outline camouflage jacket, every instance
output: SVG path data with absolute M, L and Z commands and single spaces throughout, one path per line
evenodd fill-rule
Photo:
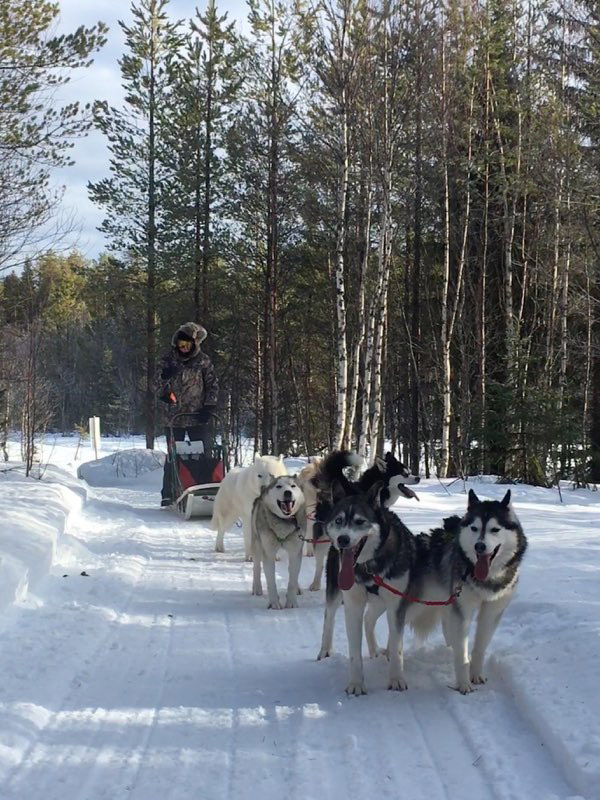
M 167 424 L 172 424 L 176 427 L 186 427 L 198 424 L 198 419 L 191 415 L 206 407 L 216 407 L 218 399 L 218 381 L 212 361 L 207 354 L 201 351 L 200 344 L 206 337 L 206 330 L 195 323 L 187 323 L 179 328 L 173 336 L 171 350 L 163 356 L 161 363 L 158 395 L 163 401 L 171 392 L 177 400 L 174 404 L 165 403 L 165 415 Z M 176 346 L 177 337 L 181 330 L 194 338 L 194 346 L 189 354 L 184 355 L 179 352 Z M 176 415 L 189 413 L 189 416 L 176 417 Z

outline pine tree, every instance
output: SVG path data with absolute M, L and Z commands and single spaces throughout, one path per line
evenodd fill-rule
M 146 295 L 145 300 L 146 322 L 146 446 L 151 449 L 154 443 L 155 427 L 155 392 L 157 309 L 160 298 L 158 291 L 161 273 L 168 272 L 170 265 L 164 263 L 162 244 L 169 239 L 170 233 L 164 226 L 169 193 L 167 187 L 171 177 L 164 167 L 165 156 L 163 150 L 169 124 L 169 96 L 172 84 L 172 68 L 182 44 L 179 24 L 169 21 L 167 13 L 168 0 L 143 0 L 137 5 L 132 5 L 133 23 L 129 26 L 121 22 L 129 52 L 119 61 L 127 105 L 121 110 L 111 107 L 105 102 L 97 102 L 94 109 L 96 124 L 107 137 L 111 154 L 111 177 L 88 185 L 92 199 L 108 211 L 100 229 L 109 236 L 117 249 L 140 261 L 146 272 Z
M 49 33 L 59 14 L 58 4 L 44 0 L 0 0 L 0 270 L 23 262 L 24 248 L 29 252 L 45 243 L 49 233 L 42 230 L 57 213 L 62 192 L 51 186 L 51 169 L 72 163 L 69 151 L 73 146 L 73 139 L 86 133 L 90 125 L 89 110 L 76 103 L 62 104 L 56 100 L 60 95 L 60 88 L 69 81 L 73 71 L 91 64 L 90 55 L 105 44 L 106 25 L 99 23 L 92 28 L 79 27 L 74 33 L 58 36 Z

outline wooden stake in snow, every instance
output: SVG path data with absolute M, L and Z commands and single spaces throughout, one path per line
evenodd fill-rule
M 94 448 L 95 455 L 96 461 L 98 458 L 98 448 L 100 444 L 100 418 L 95 416 L 89 418 L 89 423 L 90 437 L 91 443 Z

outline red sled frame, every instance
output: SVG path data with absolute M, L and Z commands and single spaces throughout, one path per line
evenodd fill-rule
M 183 417 L 192 417 L 196 414 L 183 412 L 175 415 L 171 420 L 167 442 L 167 469 L 171 469 L 171 482 L 174 498 L 171 507 L 186 519 L 207 517 L 211 517 L 215 499 L 220 483 L 227 471 L 227 446 L 222 420 L 215 414 L 210 415 L 220 428 L 221 444 L 213 444 L 213 454 L 208 455 L 198 451 L 197 443 L 175 442 L 173 430 L 177 425 L 177 419 Z

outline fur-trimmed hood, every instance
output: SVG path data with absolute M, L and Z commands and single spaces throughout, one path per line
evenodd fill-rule
M 191 322 L 186 322 L 179 327 L 175 332 L 171 340 L 172 347 L 177 351 L 177 340 L 180 338 L 187 338 L 194 342 L 194 346 L 190 352 L 183 358 L 188 359 L 193 357 L 200 352 L 200 345 L 207 337 L 207 333 L 206 329 L 197 323 Z M 182 358 L 182 355 L 178 352 L 179 357 Z

